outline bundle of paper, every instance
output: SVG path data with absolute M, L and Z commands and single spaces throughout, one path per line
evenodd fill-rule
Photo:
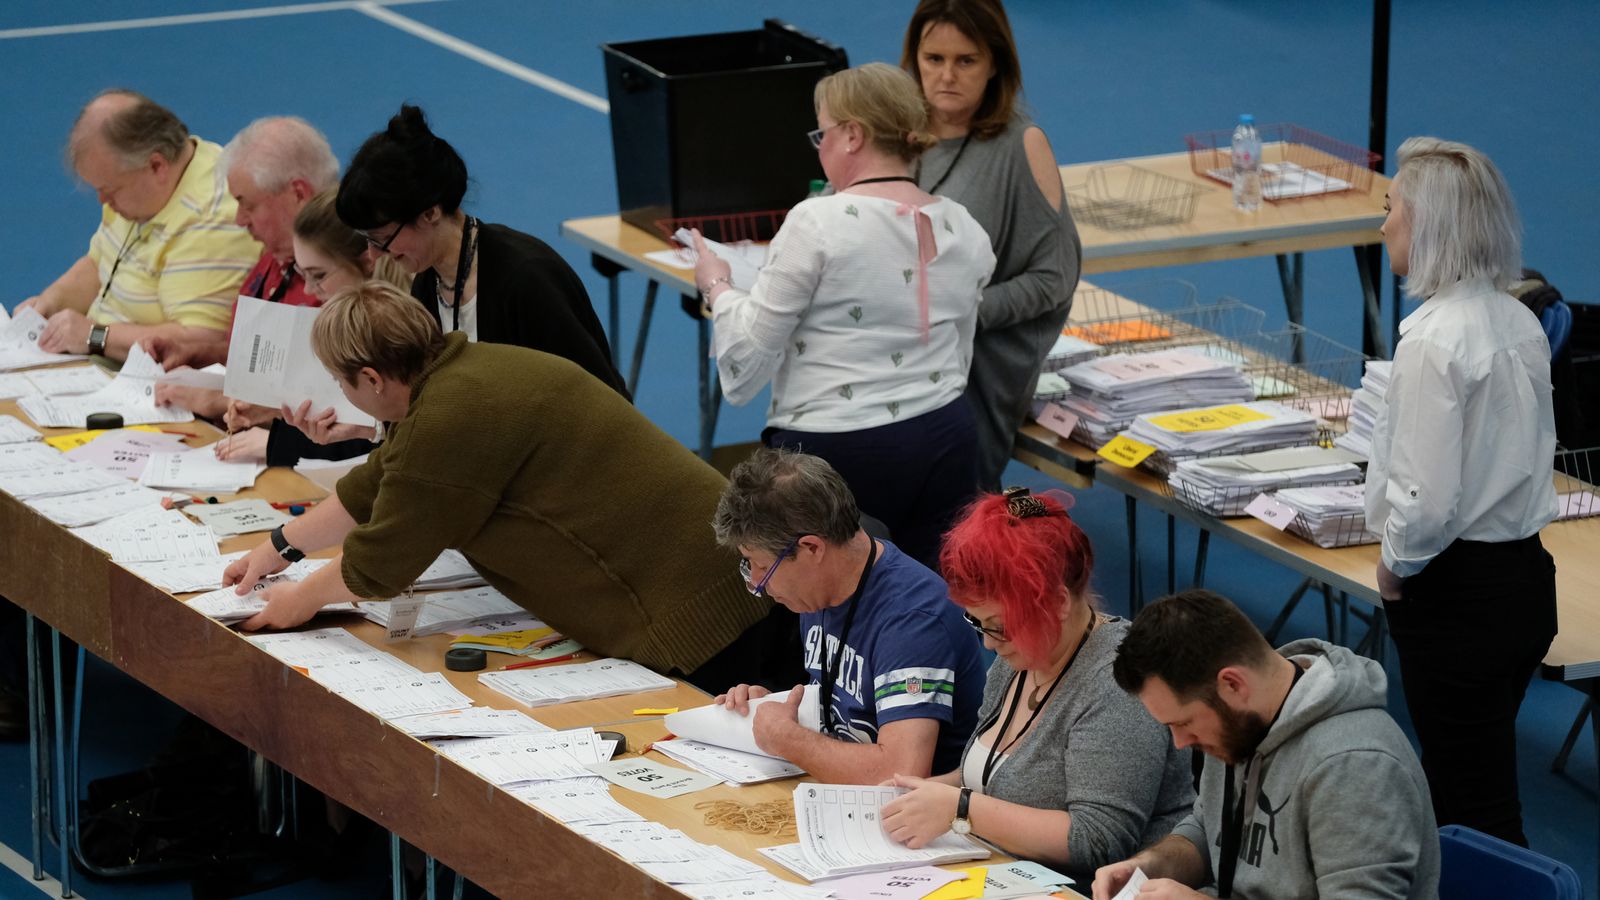
M 487 586 L 463 590 L 427 594 L 410 634 L 418 637 L 450 631 L 526 612 L 523 608 L 492 587 Z M 386 601 L 367 601 L 357 604 L 364 617 L 382 626 L 389 627 L 392 605 Z
M 1043 367 L 1044 372 L 1056 372 L 1092 358 L 1103 352 L 1103 347 L 1081 337 L 1063 332 L 1057 336 L 1053 346 L 1047 353 Z
M 729 265 L 731 286 L 746 292 L 752 288 L 761 268 L 765 263 L 768 245 L 745 242 L 730 245 L 706 239 L 706 246 L 715 255 Z M 686 249 L 682 252 L 691 265 L 696 261 L 694 238 L 687 228 L 679 228 L 672 237 Z
M 159 452 L 151 454 L 139 479 L 141 484 L 153 488 L 190 491 L 200 493 L 235 493 L 253 485 L 266 466 L 258 463 L 224 461 L 217 458 L 212 449 L 207 447 L 171 452 Z
M 1279 502 L 1295 510 L 1297 514 L 1289 524 L 1287 530 L 1323 548 L 1339 547 L 1380 542 L 1380 538 L 1365 527 L 1365 491 L 1363 485 L 1348 485 L 1281 489 L 1272 495 Z
M 950 831 L 915 851 L 891 839 L 881 825 L 881 808 L 905 791 L 892 787 L 804 783 L 796 787 L 793 795 L 801 854 L 811 872 L 821 873 L 820 877 L 834 877 L 878 871 L 915 863 L 937 865 L 989 858 L 990 851 Z
M 1302 446 L 1263 451 L 1248 454 L 1205 457 L 1178 462 L 1168 479 L 1174 496 L 1189 507 L 1214 516 L 1225 517 L 1245 515 L 1244 509 L 1257 494 L 1287 487 L 1358 483 L 1364 478 L 1355 454 L 1341 449 L 1315 446 Z
M 163 369 L 136 344 L 129 352 L 128 358 L 114 379 L 107 385 L 89 394 L 53 397 L 40 395 L 24 397 L 18 401 L 19 407 L 39 425 L 47 427 L 82 427 L 88 415 L 95 413 L 117 413 L 126 425 L 157 423 L 173 423 L 194 421 L 191 412 L 174 407 L 157 407 L 154 398 L 156 380 Z
M 1371 458 L 1371 443 L 1377 419 L 1386 405 L 1386 394 L 1392 370 L 1392 360 L 1373 360 L 1367 362 L 1360 387 L 1351 397 L 1351 409 L 1346 432 L 1335 439 L 1337 445 L 1358 454 L 1364 459 Z
M 96 466 L 121 478 L 138 479 L 143 473 L 152 454 L 160 452 L 166 453 L 181 452 L 186 449 L 183 436 L 135 429 L 118 429 L 108 431 L 85 443 L 65 451 L 66 458 Z
M 517 701 L 532 707 L 674 688 L 675 682 L 629 660 L 603 659 L 587 663 L 508 671 L 482 673 L 478 677 L 479 682 Z
M 395 720 L 394 724 L 410 735 L 422 740 L 433 740 L 451 738 L 484 738 L 533 733 L 548 733 L 555 730 L 519 711 L 472 707 L 468 709 L 405 717 Z
M 1312 443 L 1317 435 L 1317 418 L 1309 413 L 1271 401 L 1255 401 L 1215 407 L 1189 408 L 1138 416 L 1125 433 L 1131 439 L 1154 448 L 1173 462 L 1203 454 L 1246 453 L 1269 448 Z
M 597 776 L 556 781 L 533 782 L 506 788 L 514 797 L 537 808 L 549 816 L 570 825 L 598 825 L 628 822 L 644 822 L 643 817 L 618 803 L 611 795 L 609 783 Z
M 0 445 L 37 441 L 42 440 L 42 434 L 13 416 L 5 415 L 0 415 Z
M 459 551 L 447 548 L 416 580 L 412 587 L 418 591 L 429 590 L 461 589 L 487 584 L 483 578 Z
M 112 560 L 120 564 L 151 562 L 172 562 L 201 563 L 212 567 L 219 578 L 224 566 L 219 555 L 217 539 L 208 525 L 194 523 L 177 511 L 156 506 L 133 511 L 98 524 L 72 529 L 75 535 L 110 554 Z
M 674 739 L 654 741 L 651 748 L 678 762 L 722 780 L 731 785 L 753 784 L 793 777 L 805 774 L 803 769 L 783 760 L 759 753 L 747 753 L 697 741 Z
M 717 846 L 701 844 L 684 833 L 655 822 L 591 824 L 575 826 L 575 830 L 659 880 L 675 885 L 704 885 L 745 881 L 770 877 L 764 868 Z
M 82 357 L 70 354 L 50 353 L 39 349 L 38 342 L 45 329 L 46 319 L 33 308 L 17 311 L 11 319 L 0 326 L 0 371 L 81 361 Z
M 23 501 L 27 505 L 57 524 L 67 527 L 75 527 L 93 524 L 132 511 L 160 505 L 170 494 L 126 482 L 114 487 L 72 494 L 34 499 Z
M 1082 362 L 1059 372 L 1070 385 L 1072 393 L 1058 402 L 1079 419 L 1078 436 L 1094 445 L 1106 443 L 1140 414 L 1212 404 L 1254 400 L 1255 387 L 1231 360 L 1213 358 L 1188 347 L 1136 354 L 1118 353 Z
M 790 691 L 784 691 L 751 700 L 748 715 L 743 715 L 714 703 L 669 714 L 664 721 L 666 728 L 678 737 L 727 748 L 748 754 L 764 754 L 754 739 L 753 724 L 756 706 L 769 702 L 786 703 Z M 821 713 L 817 689 L 808 689 L 803 696 L 798 713 L 799 724 L 809 731 L 821 731 Z
M 0 399 L 8 399 L 34 395 L 65 395 L 89 393 L 105 387 L 112 379 L 100 366 L 87 365 L 62 368 L 40 369 L 31 371 L 0 374 Z
M 199 558 L 192 560 L 168 560 L 125 563 L 124 567 L 134 574 L 161 589 L 173 594 L 212 590 L 223 586 L 222 576 L 226 567 L 249 551 L 240 551 L 207 558 Z
M 1034 400 L 1047 402 L 1058 401 L 1071 393 L 1071 386 L 1060 374 L 1053 372 L 1042 372 L 1036 384 L 1034 395 Z
M 250 592 L 242 596 L 237 594 L 234 586 L 228 586 L 204 593 L 189 600 L 188 605 L 222 624 L 234 624 L 244 621 L 265 610 L 268 602 L 261 596 L 264 590 L 277 581 L 270 578 L 257 583 Z M 353 603 L 341 602 L 324 606 L 316 610 L 317 614 L 352 613 L 359 612 Z
M 28 441 L 0 444 L 0 473 L 12 473 L 52 467 L 61 464 L 63 455 L 43 441 Z
M 127 480 L 90 464 L 63 459 L 58 454 L 53 465 L 12 471 L 0 472 L 0 490 L 22 500 L 67 495 L 125 485 Z
M 595 774 L 584 766 L 602 761 L 597 738 L 591 728 L 580 728 L 557 732 L 517 734 L 494 738 L 452 740 L 431 742 L 442 754 L 482 778 L 498 786 L 530 782 L 589 778 Z

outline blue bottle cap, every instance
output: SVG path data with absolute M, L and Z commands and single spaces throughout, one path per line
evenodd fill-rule
M 1241 124 L 1254 124 L 1254 118 L 1252 114 L 1245 113 L 1247 114 L 1241 114 L 1240 119 Z

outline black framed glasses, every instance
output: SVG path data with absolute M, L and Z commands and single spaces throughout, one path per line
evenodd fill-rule
M 400 223 L 388 237 L 380 241 L 372 236 L 369 232 L 359 232 L 366 241 L 368 245 L 381 253 L 387 253 L 390 246 L 402 230 L 406 227 L 406 223 Z
M 783 560 L 789 557 L 794 551 L 802 535 L 797 535 L 775 558 L 773 563 L 757 584 L 751 585 L 752 568 L 750 561 L 746 558 L 741 558 L 739 565 L 739 570 L 751 594 L 755 596 L 763 596 L 765 588 Z
M 1003 627 L 995 628 L 986 626 L 978 619 L 969 613 L 963 613 L 963 619 L 981 636 L 987 636 L 999 642 L 1008 642 L 1009 638 Z

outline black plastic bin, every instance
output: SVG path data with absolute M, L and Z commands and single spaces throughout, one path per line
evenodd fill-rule
M 846 51 L 770 18 L 761 30 L 678 37 L 603 45 L 620 210 L 623 220 L 654 232 L 657 220 L 786 210 L 806 196 L 810 179 L 822 177 L 817 155 L 805 137 L 815 126 L 813 87 L 824 75 L 848 67 Z M 770 224 L 755 234 L 757 240 L 772 237 Z M 707 223 L 707 237 L 718 238 L 714 223 Z

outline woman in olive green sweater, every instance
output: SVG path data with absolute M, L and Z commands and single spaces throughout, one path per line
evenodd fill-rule
M 738 575 L 738 557 L 716 546 L 710 524 L 724 478 L 649 421 L 615 391 L 566 359 L 512 345 L 470 344 L 459 333 L 445 337 L 423 308 L 388 285 L 370 282 L 333 298 L 321 311 L 312 335 L 314 351 L 355 406 L 390 424 L 383 444 L 337 484 L 337 493 L 283 527 L 226 571 L 225 581 L 244 590 L 302 554 L 343 542 L 343 556 L 303 581 L 268 589 L 266 610 L 243 624 L 246 629 L 298 626 L 329 602 L 398 597 L 445 548 L 460 550 L 489 583 L 556 629 L 600 654 L 629 658 L 663 672 L 678 672 L 711 691 L 743 679 L 788 639 L 790 626 L 769 602 L 752 595 Z

